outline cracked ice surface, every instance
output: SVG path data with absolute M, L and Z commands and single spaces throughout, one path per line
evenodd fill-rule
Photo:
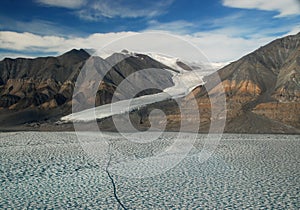
M 58 208 L 81 209 L 120 209 L 121 207 L 114 196 L 113 181 L 118 199 L 129 209 L 187 209 L 204 208 L 215 209 L 234 208 L 238 209 L 247 208 L 300 209 L 300 165 L 299 161 L 300 141 L 300 135 L 246 135 L 228 134 L 224 135 L 213 156 L 203 163 L 199 162 L 197 156 L 197 149 L 202 150 L 205 135 L 200 135 L 187 157 L 177 165 L 169 170 L 153 177 L 137 179 L 118 175 L 116 168 L 119 163 L 134 160 L 144 159 L 158 154 L 174 143 L 174 133 L 165 133 L 157 140 L 147 143 L 140 144 L 130 141 L 115 133 L 105 133 L 100 137 L 92 133 L 83 134 L 87 143 L 94 144 L 95 151 L 97 144 L 102 145 L 97 156 L 87 154 L 77 139 L 75 133 L 63 132 L 40 133 L 36 132 L 15 132 L 13 133 L 0 133 L 0 180 L 1 184 L 0 199 L 0 209 L 14 208 L 19 209 Z M 112 180 L 110 179 L 105 169 L 109 170 Z M 140 170 L 145 168 L 138 168 L 134 170 Z M 188 142 L 188 138 L 182 141 Z M 109 144 L 111 149 L 107 150 Z

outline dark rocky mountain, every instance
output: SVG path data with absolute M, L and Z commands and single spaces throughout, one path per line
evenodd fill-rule
M 104 78 L 102 83 L 97 88 L 96 100 L 93 101 L 85 95 L 84 91 L 80 92 L 74 99 L 78 99 L 78 103 L 87 103 L 87 107 L 92 106 L 96 103 L 96 106 L 110 103 L 117 86 L 129 75 L 142 69 L 161 68 L 170 68 L 144 55 L 129 56 L 125 57 L 121 54 L 116 53 L 105 60 L 99 57 L 91 57 L 86 51 L 74 49 L 58 57 L 44 57 L 33 59 L 18 58 L 14 59 L 6 58 L 0 62 L 0 124 L 21 124 L 27 122 L 58 118 L 64 115 L 71 113 L 72 99 L 74 86 L 80 72 L 87 60 L 98 60 L 97 73 L 101 74 L 101 65 L 105 64 L 107 65 L 114 64 Z M 153 86 L 165 88 L 173 85 L 171 72 L 165 70 L 161 75 L 153 74 L 149 74 L 147 79 Z M 126 98 L 131 90 L 143 87 L 138 76 L 131 84 L 126 86 L 124 90 L 119 90 L 117 94 L 120 98 Z M 88 88 L 94 81 L 94 75 L 90 75 L 83 86 Z M 157 93 L 159 89 L 150 89 L 138 94 L 141 95 Z M 15 116 L 19 116 L 19 120 L 15 120 Z
M 115 94 L 120 96 L 120 100 L 132 98 L 133 94 L 137 92 L 143 91 L 144 94 L 151 94 L 161 92 L 160 90 L 173 86 L 172 76 L 173 76 L 171 72 L 163 69 L 173 69 L 153 59 L 146 55 L 140 54 L 135 54 L 134 56 L 130 56 L 119 53 L 115 53 L 104 60 L 114 67 L 105 75 L 104 79 L 105 83 L 110 85 L 115 89 L 124 81 L 125 77 L 127 81 L 123 88 L 116 90 L 119 91 Z M 156 92 L 153 88 L 144 90 L 146 86 L 147 87 L 152 87 L 150 86 L 156 87 Z M 97 70 L 102 74 L 102 69 L 101 67 Z M 137 72 L 137 70 L 145 70 L 141 71 Z M 135 76 L 132 75 L 136 72 Z
M 12 59 L 7 58 L 0 62 L 0 76 L 2 83 L 0 87 L 0 109 L 5 109 L 19 111 L 28 108 L 52 109 L 65 104 L 72 95 L 73 83 L 76 78 L 86 59 L 88 59 L 90 55 L 83 50 L 72 50 L 58 57 L 50 57 L 31 59 L 26 59 L 22 58 Z

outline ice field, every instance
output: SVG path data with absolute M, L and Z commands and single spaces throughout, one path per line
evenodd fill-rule
M 300 135 L 270 135 L 224 134 L 214 153 L 207 161 L 201 162 L 197 155 L 204 145 L 205 136 L 200 134 L 187 155 L 183 157 L 181 149 L 170 154 L 159 155 L 173 144 L 177 133 L 164 133 L 154 141 L 139 143 L 135 141 L 129 141 L 117 133 L 105 133 L 101 136 L 94 133 L 83 133 L 79 141 L 75 133 L 69 132 L 11 132 L 9 133 L 0 133 L 0 180 L 1 184 L 0 199 L 0 209 L 150 209 L 240 209 L 244 208 L 255 209 L 300 209 Z M 160 169 L 159 163 L 170 164 L 162 160 L 176 160 L 177 157 L 179 162 L 166 171 Z M 129 164 L 139 161 L 144 165 L 138 168 Z M 182 145 L 189 144 L 188 134 L 186 139 L 180 139 Z M 162 172 L 152 177 L 150 173 L 158 170 Z M 136 174 L 143 175 L 139 178 L 135 178 Z

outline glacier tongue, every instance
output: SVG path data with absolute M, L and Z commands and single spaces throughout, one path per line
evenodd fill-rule
M 100 119 L 112 116 L 118 114 L 126 113 L 144 106 L 150 104 L 168 99 L 173 98 L 173 99 L 185 96 L 195 88 L 196 86 L 203 85 L 202 77 L 199 72 L 195 71 L 180 73 L 174 74 L 173 78 L 174 86 L 164 89 L 163 92 L 151 95 L 147 95 L 136 98 L 124 100 L 100 106 L 82 111 L 65 116 L 61 118 L 62 121 L 67 122 L 85 122 L 92 121 L 96 119 Z
M 82 122 L 80 121 L 86 122 L 91 121 L 96 119 L 100 119 L 112 116 L 118 114 L 126 113 L 144 106 L 153 103 L 165 100 L 171 97 L 167 94 L 163 92 L 157 94 L 141 96 L 141 97 L 131 99 L 123 100 L 109 104 L 107 104 L 93 108 L 78 112 L 62 117 L 61 120 L 63 121 Z

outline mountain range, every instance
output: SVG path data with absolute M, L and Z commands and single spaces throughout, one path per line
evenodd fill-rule
M 300 32 L 298 34 L 280 38 L 231 63 L 214 73 L 204 77 L 203 80 L 206 85 L 200 84 L 188 94 L 176 100 L 171 98 L 151 103 L 137 110 L 131 110 L 130 114 L 131 120 L 136 128 L 144 130 L 150 127 L 149 115 L 153 109 L 160 109 L 164 111 L 167 119 L 166 130 L 173 131 L 178 131 L 183 118 L 188 118 L 192 125 L 194 121 L 200 121 L 199 132 L 208 132 L 212 121 L 212 101 L 216 102 L 221 95 L 226 99 L 226 121 L 225 132 L 242 133 L 300 133 Z M 92 56 L 84 50 L 78 50 L 74 49 L 58 57 L 44 57 L 32 59 L 20 58 L 14 59 L 6 58 L 0 62 L 0 130 L 72 130 L 72 123 L 57 123 L 62 117 L 71 114 L 73 108 L 84 100 L 86 107 L 100 106 L 111 103 L 113 94 L 117 95 L 119 100 L 126 100 L 129 92 L 136 92 L 136 89 L 142 86 L 140 78 L 137 77 L 120 90 L 116 88 L 130 75 L 142 69 L 164 69 L 161 74 L 149 74 L 147 80 L 155 87 L 161 87 L 141 91 L 136 97 L 161 93 L 163 89 L 174 87 L 173 75 L 180 73 L 179 69 L 185 72 L 191 71 L 189 64 L 176 60 L 174 64 L 165 63 L 153 56 L 144 54 L 115 53 L 104 59 L 97 57 L 99 63 L 104 62 L 114 63 L 100 84 L 93 82 L 91 74 L 91 80 L 82 85 L 87 88 L 97 85 L 96 101 L 88 97 L 84 90 L 73 97 L 73 93 L 76 81 L 80 72 L 86 63 Z M 197 100 L 197 105 L 192 112 L 182 116 L 177 105 L 178 100 L 185 104 L 189 104 L 193 100 Z M 111 116 L 98 120 L 99 128 L 106 130 L 115 130 Z M 161 114 L 151 115 L 156 121 L 158 125 L 163 122 Z M 199 118 L 192 117 L 195 110 L 199 112 Z M 101 74 L 101 68 L 98 68 L 97 72 Z M 187 125 L 186 130 L 190 130 Z M 118 117 L 122 118 L 122 114 Z

